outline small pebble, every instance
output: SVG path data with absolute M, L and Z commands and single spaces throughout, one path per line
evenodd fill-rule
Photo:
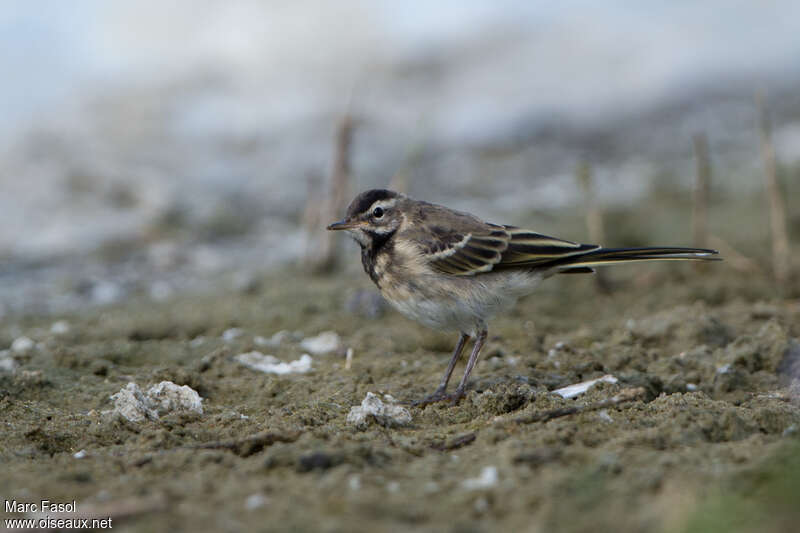
M 59 335 L 67 334 L 70 330 L 70 326 L 68 322 L 64 320 L 55 321 L 51 326 L 50 330 L 52 334 Z
M 615 376 L 608 374 L 599 378 L 567 386 L 553 391 L 553 393 L 557 394 L 566 399 L 574 398 L 588 391 L 591 387 L 600 382 L 615 384 L 619 381 Z
M 35 344 L 33 340 L 27 337 L 23 336 L 14 340 L 11 346 L 11 351 L 12 351 L 18 354 L 25 354 L 34 348 Z
M 179 386 L 169 381 L 163 381 L 151 387 L 146 391 L 142 391 L 137 384 L 132 382 L 109 398 L 114 401 L 114 409 L 110 411 L 104 411 L 104 414 L 115 413 L 132 422 L 141 422 L 146 419 L 158 420 L 160 415 L 173 411 L 188 411 L 203 415 L 202 399 L 197 392 L 185 385 Z
M 285 330 L 281 330 L 272 335 L 270 338 L 259 336 L 254 337 L 253 341 L 255 345 L 263 347 L 276 347 L 280 346 L 283 342 L 287 340 L 291 340 L 293 336 L 289 331 Z
M 93 302 L 100 305 L 106 305 L 114 302 L 123 297 L 124 293 L 123 289 L 114 283 L 106 281 L 101 281 L 92 285 L 90 291 L 90 296 Z
M 225 342 L 229 342 L 234 340 L 239 337 L 243 334 L 243 330 L 239 328 L 229 328 L 222 333 L 222 338 Z
M 299 359 L 287 363 L 281 361 L 274 356 L 270 355 L 265 355 L 257 351 L 254 351 L 240 354 L 234 357 L 235 360 L 253 370 L 261 372 L 282 375 L 294 373 L 304 373 L 310 371 L 312 367 L 312 359 L 310 355 L 304 353 Z
M 331 331 L 325 331 L 316 336 L 303 339 L 300 343 L 300 347 L 316 355 L 325 354 L 337 350 L 340 344 L 340 339 L 338 333 Z
M 351 408 L 346 418 L 347 422 L 356 426 L 362 429 L 366 428 L 373 420 L 380 425 L 386 427 L 401 426 L 408 425 L 412 419 L 410 412 L 406 409 L 400 406 L 391 404 L 395 400 L 390 396 L 386 395 L 385 398 L 388 403 L 384 403 L 377 395 L 368 391 L 360 406 L 355 406 Z
M 477 477 L 464 480 L 461 485 L 465 490 L 478 490 L 490 488 L 496 486 L 499 480 L 498 471 L 495 466 L 487 466 L 482 469 L 481 474 Z
M 610 415 L 607 410 L 603 409 L 598 412 L 598 418 L 599 418 L 603 421 L 609 423 L 613 423 L 614 421 L 612 417 Z
M 13 358 L 9 356 L 7 350 L 3 350 L 0 354 L 0 372 L 6 372 L 11 374 L 15 373 L 18 367 L 17 362 Z
M 245 509 L 250 510 L 254 510 L 263 507 L 267 504 L 269 500 L 264 494 L 260 493 L 254 493 L 247 497 L 245 501 Z
M 200 335 L 194 338 L 190 341 L 190 347 L 195 348 L 196 348 L 204 344 L 206 340 L 205 336 Z

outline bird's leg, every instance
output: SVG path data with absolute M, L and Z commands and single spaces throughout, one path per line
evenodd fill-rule
M 416 406 L 422 406 L 445 399 L 445 392 L 451 376 L 456 365 L 462 353 L 467 340 L 469 339 L 469 335 L 462 332 L 453 353 L 446 370 L 436 390 L 430 395 L 420 400 L 411 403 Z
M 448 397 L 455 405 L 464 395 L 469 376 L 478 359 L 482 347 L 485 342 L 488 333 L 487 329 L 483 329 L 478 334 L 472 351 L 468 360 L 464 374 L 454 393 Z

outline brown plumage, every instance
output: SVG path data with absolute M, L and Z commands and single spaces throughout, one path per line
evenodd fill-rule
M 538 282 L 554 273 L 591 273 L 594 267 L 623 262 L 662 260 L 715 260 L 716 251 L 696 248 L 657 247 L 607 249 L 598 245 L 582 244 L 547 236 L 518 227 L 487 223 L 470 214 L 422 201 L 388 190 L 376 189 L 363 192 L 352 201 L 344 219 L 328 226 L 328 230 L 347 230 L 361 246 L 363 267 L 389 303 L 402 313 L 435 329 L 458 330 L 461 335 L 444 376 L 435 392 L 418 403 L 423 404 L 448 398 L 457 401 L 464 395 L 468 378 L 486 338 L 488 319 L 513 305 L 519 297 L 532 292 Z M 463 377 L 453 395 L 445 395 L 447 384 L 469 336 L 474 336 L 476 340 Z

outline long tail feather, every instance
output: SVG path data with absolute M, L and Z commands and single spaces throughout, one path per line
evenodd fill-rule
M 630 262 L 674 260 L 719 261 L 718 252 L 714 250 L 698 248 L 668 247 L 645 247 L 643 248 L 602 248 L 591 250 L 581 254 L 560 258 L 544 265 L 565 273 L 590 271 L 593 267 L 624 262 Z

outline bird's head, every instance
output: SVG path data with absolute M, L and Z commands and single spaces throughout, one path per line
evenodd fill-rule
M 387 189 L 373 189 L 361 193 L 352 201 L 347 210 L 345 218 L 328 226 L 327 230 L 347 230 L 362 247 L 370 246 L 374 241 L 386 239 L 398 229 L 403 221 L 403 216 L 400 203 L 408 197 L 404 195 Z

